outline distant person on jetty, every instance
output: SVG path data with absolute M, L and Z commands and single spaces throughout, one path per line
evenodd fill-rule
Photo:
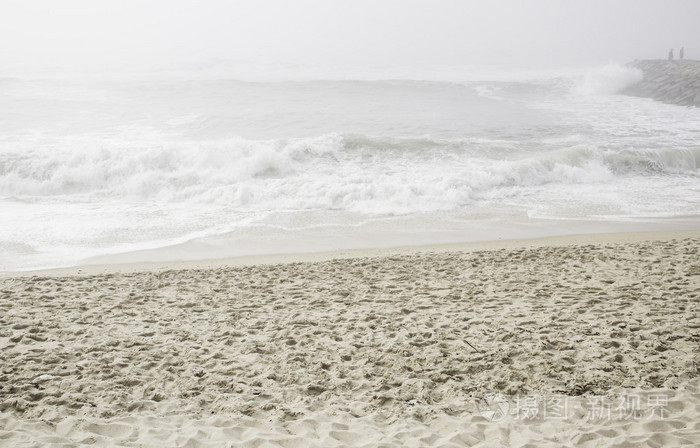
M 671 61 L 673 60 L 673 49 L 672 47 L 669 51 L 668 56 L 668 60 Z
M 679 60 L 683 60 L 684 58 L 684 47 L 681 47 L 681 48 L 679 52 Z

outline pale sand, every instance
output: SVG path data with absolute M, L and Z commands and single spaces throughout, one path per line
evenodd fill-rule
M 654 447 L 700 445 L 700 231 L 656 234 L 590 236 L 505 244 L 503 249 L 451 251 L 447 248 L 398 249 L 391 255 L 283 264 L 224 266 L 167 271 L 162 264 L 141 272 L 120 266 L 90 268 L 108 273 L 28 273 L 0 278 L 0 446 L 76 446 L 82 443 L 113 446 L 512 446 Z M 556 403 L 566 403 L 564 415 L 557 415 Z

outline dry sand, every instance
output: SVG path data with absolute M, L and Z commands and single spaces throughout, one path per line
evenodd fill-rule
M 293 263 L 118 272 L 119 266 L 106 273 L 32 273 L 0 277 L 0 446 L 76 446 L 87 443 L 106 446 L 446 446 L 538 447 L 542 446 L 625 447 L 700 446 L 700 231 L 631 237 L 623 235 L 546 243 L 478 251 L 420 250 L 380 256 Z

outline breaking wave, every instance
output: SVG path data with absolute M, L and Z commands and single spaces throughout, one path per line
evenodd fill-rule
M 101 142 L 98 149 L 92 146 L 97 142 L 81 141 L 49 152 L 25 150 L 0 152 L 0 196 L 27 199 L 58 197 L 62 200 L 95 201 L 110 199 L 137 201 L 213 203 L 246 210 L 299 209 L 337 209 L 365 213 L 407 213 L 419 211 L 456 209 L 482 199 L 498 196 L 502 189 L 523 186 L 527 187 L 550 184 L 581 184 L 611 181 L 620 177 L 688 175 L 697 176 L 700 165 L 700 147 L 666 147 L 649 149 L 603 148 L 581 144 L 557 148 L 531 147 L 516 142 L 483 139 L 373 138 L 360 135 L 331 135 L 313 138 L 284 140 L 252 140 L 238 139 L 125 147 Z
M 494 82 L 482 82 L 473 84 L 475 90 L 479 95 L 497 100 L 541 98 L 567 96 L 584 96 L 608 95 L 617 93 L 642 80 L 643 76 L 642 71 L 636 68 L 617 64 L 609 64 L 604 66 L 590 69 L 585 71 L 531 79 Z

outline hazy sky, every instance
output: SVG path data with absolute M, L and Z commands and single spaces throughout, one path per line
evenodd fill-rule
M 347 0 L 161 0 L 1 0 L 0 5 L 0 55 L 4 67 L 56 68 L 72 70 L 94 67 L 120 67 L 139 68 L 191 66 L 216 60 L 248 61 L 319 65 L 341 65 L 366 67 L 431 64 L 442 65 L 486 64 L 543 65 L 591 64 L 646 58 L 664 58 L 671 47 L 685 46 L 687 57 L 700 59 L 700 0 Z

